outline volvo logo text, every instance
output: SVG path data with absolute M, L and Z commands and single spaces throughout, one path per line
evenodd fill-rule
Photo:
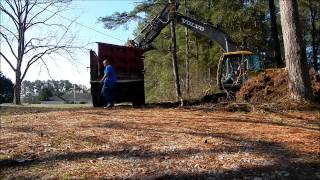
M 201 31 L 204 31 L 205 28 L 204 27 L 194 23 L 186 19 L 182 18 L 182 23 L 197 29 Z

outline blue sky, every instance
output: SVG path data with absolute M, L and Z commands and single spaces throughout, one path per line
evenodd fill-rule
M 95 0 L 91 1 L 87 0 L 73 0 L 68 11 L 61 15 L 69 19 L 79 18 L 75 21 L 79 24 L 74 24 L 72 27 L 72 31 L 77 34 L 77 39 L 78 43 L 83 44 L 92 43 L 86 48 L 96 50 L 97 44 L 91 42 L 104 42 L 114 44 L 122 45 L 129 39 L 133 39 L 133 32 L 137 26 L 137 22 L 133 22 L 128 25 L 128 29 L 121 27 L 115 30 L 108 30 L 103 28 L 103 24 L 97 22 L 97 19 L 102 16 L 110 15 L 117 11 L 121 12 L 132 10 L 139 0 Z M 47 63 L 50 69 L 50 74 L 53 79 L 58 80 L 65 79 L 69 80 L 73 83 L 82 84 L 89 86 L 90 84 L 89 69 L 87 68 L 89 65 L 89 51 L 77 51 L 76 54 L 77 63 L 71 63 L 66 59 L 59 57 L 53 61 L 48 61 Z M 31 80 L 29 81 L 50 79 L 47 70 L 39 63 L 33 66 L 27 73 L 25 80 Z M 14 73 L 9 67 L 3 59 L 1 59 L 1 69 L 5 75 L 14 81 L 15 78 Z M 69 21 L 61 17 L 57 17 L 62 21 Z M 94 29 L 97 31 L 81 26 L 80 24 Z M 6 22 L 2 14 L 2 23 Z M 3 44 L 0 49 L 5 50 Z

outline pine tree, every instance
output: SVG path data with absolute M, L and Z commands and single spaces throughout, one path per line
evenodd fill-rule
M 288 71 L 289 81 L 289 89 L 290 97 L 294 100 L 299 100 L 297 101 L 306 100 L 312 100 L 312 93 L 309 75 L 308 74 L 308 70 L 306 56 L 306 52 L 301 35 L 301 31 L 299 23 L 298 12 L 298 6 L 296 0 L 279 0 L 280 7 L 281 19 L 282 30 L 284 43 L 285 53 L 286 67 Z

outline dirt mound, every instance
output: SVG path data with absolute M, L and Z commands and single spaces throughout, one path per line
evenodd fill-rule
M 284 103 L 289 101 L 288 86 L 288 72 L 284 69 L 268 69 L 262 73 L 257 76 L 252 78 L 246 82 L 244 84 L 239 91 L 236 96 L 238 101 L 247 101 L 253 103 L 273 102 L 274 103 Z M 316 78 L 314 71 L 310 71 L 310 75 L 312 83 L 312 87 L 315 95 L 320 95 L 320 82 L 319 78 Z
M 317 73 L 313 70 L 309 70 L 311 71 L 309 73 L 311 78 L 312 88 L 313 90 L 315 95 L 318 96 L 320 96 L 320 76 L 315 74 Z

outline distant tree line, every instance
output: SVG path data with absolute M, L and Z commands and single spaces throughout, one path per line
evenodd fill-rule
M 13 85 L 12 81 L 3 75 L 1 71 L 0 74 L 0 104 L 3 103 L 11 103 L 13 100 Z
M 69 93 L 73 93 L 74 89 L 73 89 L 75 85 L 75 90 L 76 92 L 85 93 L 89 93 L 90 91 L 86 86 L 77 84 L 73 85 L 70 81 L 66 80 L 61 80 L 57 81 L 53 80 L 49 80 L 43 81 L 37 80 L 33 82 L 29 81 L 24 81 L 22 82 L 21 95 L 23 102 L 28 103 L 40 103 L 40 101 L 48 100 L 49 97 L 56 96 L 62 98 L 62 96 Z

